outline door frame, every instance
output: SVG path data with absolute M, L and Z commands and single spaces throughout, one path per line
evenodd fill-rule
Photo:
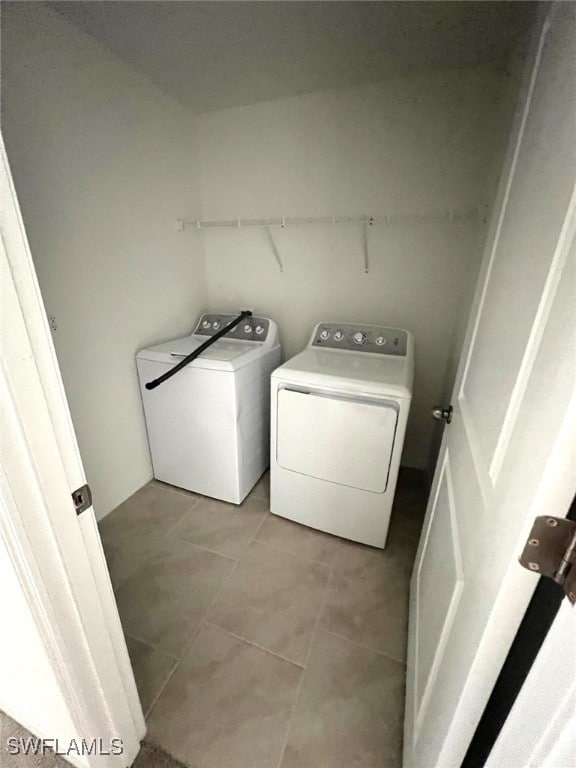
M 574 765 L 574 756 L 576 752 L 576 656 L 573 651 L 576 640 L 576 612 L 567 597 L 561 604 L 508 717 L 485 764 L 491 768 L 515 768 L 520 765 L 526 768 L 567 768 Z
M 524 684 L 552 627 L 563 602 L 567 602 L 563 589 L 551 579 L 540 576 L 524 617 L 513 642 L 468 749 L 461 768 L 483 768 L 490 756 L 492 750 L 520 694 Z M 576 495 L 565 518 L 576 522 Z M 555 515 L 556 509 L 549 513 Z
M 75 729 L 79 738 L 123 739 L 123 755 L 88 755 L 81 764 L 103 768 L 124 768 L 134 760 L 145 732 L 145 724 L 92 506 L 77 516 L 70 492 L 86 484 L 86 480 L 48 324 L 3 141 L 0 134 L 0 192 L 3 202 L 1 225 L 2 305 L 2 365 L 0 371 L 0 397 L 2 408 L 2 465 L 0 475 L 0 531 Z M 49 739 L 53 734 L 34 734 Z M 21 723 L 36 728 L 38 723 Z

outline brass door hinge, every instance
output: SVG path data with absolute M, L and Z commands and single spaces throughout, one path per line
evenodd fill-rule
M 552 579 L 562 587 L 571 603 L 576 604 L 576 522 L 565 518 L 559 518 L 548 516 L 543 516 L 536 518 L 527 542 L 519 559 L 521 565 L 529 570 Z

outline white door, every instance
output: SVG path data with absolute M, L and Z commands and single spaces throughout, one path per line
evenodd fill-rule
M 576 610 L 565 598 L 534 663 L 486 762 L 485 768 L 572 768 L 576 763 Z
M 0 393 L 2 431 L 0 485 L 0 537 L 26 601 L 61 696 L 61 701 L 68 715 L 75 739 L 101 739 L 104 752 L 115 738 L 123 741 L 122 755 L 116 743 L 112 754 L 76 755 L 73 745 L 70 759 L 85 766 L 105 768 L 125 768 L 136 756 L 145 726 L 93 510 L 89 507 L 78 517 L 70 494 L 86 482 L 37 282 L 3 143 L 0 137 L 0 194 L 2 201 L 0 255 L 2 299 Z M 43 706 L 42 692 L 32 691 L 15 716 L 29 718 L 25 724 L 41 738 L 53 738 L 56 734 L 40 732 L 47 719 L 33 709 Z M 2 690 L 3 706 L 10 706 L 9 692 Z M 10 632 L 10 617 L 6 616 L 2 632 Z M 27 659 L 17 659 L 24 666 Z
M 556 3 L 538 27 L 530 69 L 514 127 L 453 396 L 454 418 L 446 427 L 411 583 L 404 768 L 459 768 L 536 583 L 536 578 L 516 563 L 535 516 L 545 514 L 566 515 L 576 486 L 576 300 L 575 191 L 576 173 L 575 106 L 576 60 L 576 4 Z

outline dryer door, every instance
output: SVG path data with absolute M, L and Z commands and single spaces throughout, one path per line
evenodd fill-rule
M 305 392 L 284 388 L 278 392 L 277 437 L 276 455 L 278 464 L 285 469 L 327 481 L 377 493 L 383 493 L 386 489 L 396 429 L 398 411 L 395 403 L 383 400 L 347 397 L 316 391 Z

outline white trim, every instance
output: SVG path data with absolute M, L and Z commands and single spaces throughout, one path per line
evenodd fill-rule
M 457 521 L 455 513 L 455 508 L 453 486 L 451 474 L 449 453 L 447 449 L 444 453 L 430 517 L 422 547 L 417 575 L 417 607 L 415 657 L 415 692 L 417 692 L 419 673 L 419 663 L 420 623 L 419 608 L 421 604 L 420 589 L 420 580 L 421 570 L 432 526 L 437 514 L 439 495 L 444 481 L 447 491 L 455 573 L 454 586 L 442 627 L 440 637 L 429 673 L 425 688 L 420 701 L 414 695 L 414 711 L 413 715 L 414 729 L 413 741 L 415 745 L 419 738 L 422 724 L 426 714 L 441 664 L 443 660 L 452 627 L 455 620 L 464 586 L 464 575 Z
M 546 37 L 551 23 L 547 18 L 541 29 L 533 67 L 531 72 L 527 95 L 525 99 L 519 126 L 513 133 L 513 149 L 499 205 L 499 213 L 493 235 L 486 241 L 490 244 L 485 250 L 489 254 L 485 271 L 479 280 L 478 284 L 480 291 L 471 315 L 475 319 L 471 327 L 469 339 L 466 340 L 466 353 L 462 371 L 453 391 L 458 392 L 458 400 L 465 399 L 464 389 L 468 371 L 472 356 L 488 290 L 496 252 L 499 244 L 502 227 L 507 211 L 512 186 L 526 126 L 530 110 Z
M 457 707 L 466 711 L 468 722 L 478 722 L 495 683 L 497 675 L 505 657 L 501 659 L 498 667 L 494 665 L 494 638 L 498 636 L 499 646 L 509 648 L 526 611 L 536 585 L 533 574 L 519 567 L 517 558 L 521 552 L 516 552 L 511 559 L 502 581 L 503 587 L 499 593 L 488 622 L 483 633 L 467 682 L 462 690 Z M 573 489 L 576 485 L 576 390 L 567 409 L 530 508 L 527 512 L 524 529 L 519 538 L 520 542 L 527 539 L 535 517 L 550 513 L 551 508 L 561 514 L 569 509 L 573 496 Z M 442 750 L 436 762 L 438 766 L 451 765 L 455 755 L 460 753 L 458 747 L 461 737 L 459 723 L 454 719 L 445 737 Z
M 491 462 L 489 471 L 493 486 L 496 485 L 520 409 L 547 322 L 574 237 L 576 230 L 576 184 L 572 193 L 567 213 L 561 230 L 538 306 L 513 390 Z
M 58 624 L 53 613 L 52 606 L 30 550 L 30 546 L 24 533 L 17 528 L 19 516 L 16 504 L 10 491 L 4 471 L 0 466 L 0 536 L 10 557 L 20 585 L 27 599 L 27 603 L 45 647 L 51 649 L 52 670 L 57 681 L 69 700 L 74 702 L 75 707 L 80 711 L 80 702 L 76 695 L 75 689 L 65 667 L 65 659 L 62 654 L 63 640 L 58 631 Z M 43 724 L 35 718 L 30 718 L 30 712 L 14 711 L 8 707 L 6 713 L 37 736 L 45 738 L 53 738 L 55 734 L 45 733 Z M 4 403 L 5 380 L 0 371 L 0 400 Z M 87 763 L 79 760 L 70 760 L 76 765 L 85 768 Z M 82 727 L 89 728 L 87 720 Z
M 485 247 L 481 272 L 478 278 L 476 293 L 470 313 L 471 318 L 462 347 L 463 351 L 458 367 L 453 393 L 454 408 L 460 411 L 470 448 L 484 503 L 488 506 L 494 487 L 491 482 L 488 462 L 482 453 L 473 420 L 467 405 L 465 386 L 488 291 L 495 258 L 507 209 L 519 156 L 532 101 L 546 38 L 551 25 L 551 19 L 549 14 L 541 24 L 537 38 L 533 44 L 533 65 L 525 87 L 525 92 L 521 97 L 522 109 L 513 126 L 505 163 L 494 208 L 498 213 L 497 217 L 492 219 Z

